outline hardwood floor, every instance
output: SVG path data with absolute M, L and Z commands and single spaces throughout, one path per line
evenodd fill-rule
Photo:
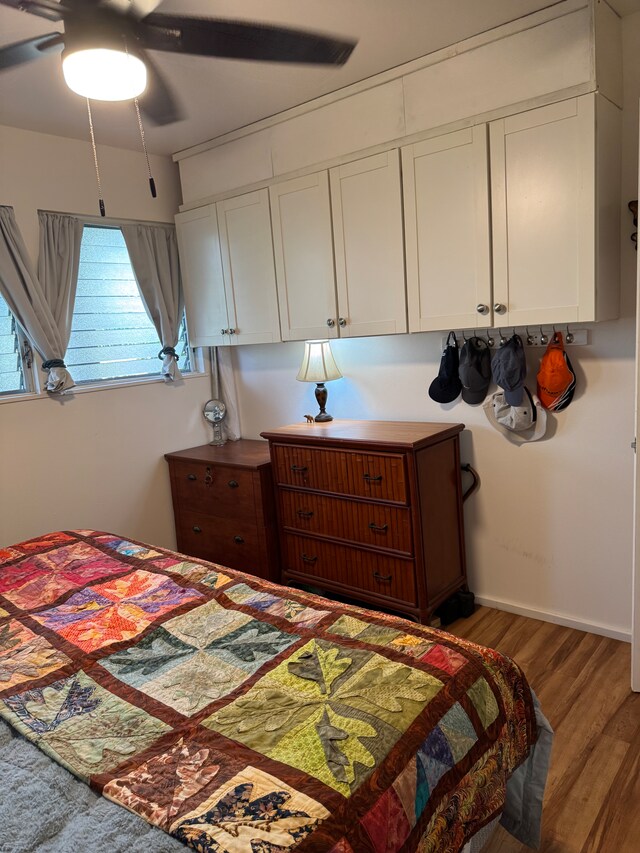
M 540 700 L 544 712 L 555 731 L 550 771 L 544 800 L 542 850 L 546 853 L 637 853 L 640 849 L 640 693 L 632 693 L 630 686 L 630 644 L 484 607 L 479 607 L 472 617 L 454 622 L 446 630 L 475 642 L 493 647 L 515 659 L 522 668 Z M 523 853 L 529 849 L 500 829 L 483 853 Z

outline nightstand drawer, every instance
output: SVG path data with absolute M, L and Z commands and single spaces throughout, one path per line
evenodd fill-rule
M 303 446 L 275 444 L 271 448 L 276 483 L 312 490 L 328 492 L 402 504 L 409 504 L 404 458 L 401 454 L 381 454 L 350 451 L 315 449 Z
M 371 593 L 384 598 L 410 604 L 416 604 L 415 573 L 413 561 L 388 557 L 377 553 L 286 533 L 284 537 L 284 570 L 302 576 L 327 582 L 334 587 L 357 597 L 358 592 Z
M 245 469 L 193 461 L 172 460 L 174 482 L 175 498 L 183 511 L 201 513 L 223 518 L 247 519 L 255 523 L 255 506 L 253 473 Z
M 177 530 L 178 551 L 212 561 L 228 567 L 255 574 L 255 569 L 262 563 L 261 544 L 257 526 L 246 522 L 240 522 L 236 519 L 215 518 L 208 515 L 183 512 Z
M 368 545 L 376 548 L 401 552 L 410 557 L 413 553 L 413 545 L 410 512 L 409 508 L 388 506 L 380 503 L 356 501 L 329 497 L 309 492 L 280 489 L 281 522 L 284 528 Z

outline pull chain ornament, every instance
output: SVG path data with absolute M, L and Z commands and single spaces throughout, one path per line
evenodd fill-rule
M 94 162 L 98 189 L 100 216 L 105 217 L 106 213 L 102 190 L 101 183 L 94 132 L 90 100 L 86 98 L 88 114 L 90 135 Z
M 142 146 L 146 161 L 150 191 L 153 198 L 157 197 L 155 182 L 151 172 L 149 158 L 145 138 L 144 129 L 141 117 L 138 98 L 136 97 L 134 100 L 138 123 Z

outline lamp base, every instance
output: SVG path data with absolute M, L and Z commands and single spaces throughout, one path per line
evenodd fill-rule
M 316 383 L 315 394 L 320 410 L 319 414 L 315 418 L 315 422 L 325 422 L 332 421 L 333 417 L 325 411 L 325 408 L 328 396 L 328 392 L 324 383 Z

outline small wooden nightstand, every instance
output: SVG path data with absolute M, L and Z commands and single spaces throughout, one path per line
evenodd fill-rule
M 178 550 L 183 553 L 222 564 L 273 581 L 279 581 L 277 535 L 269 448 L 267 442 L 241 439 L 221 446 L 204 445 L 164 455 L 169 465 Z

